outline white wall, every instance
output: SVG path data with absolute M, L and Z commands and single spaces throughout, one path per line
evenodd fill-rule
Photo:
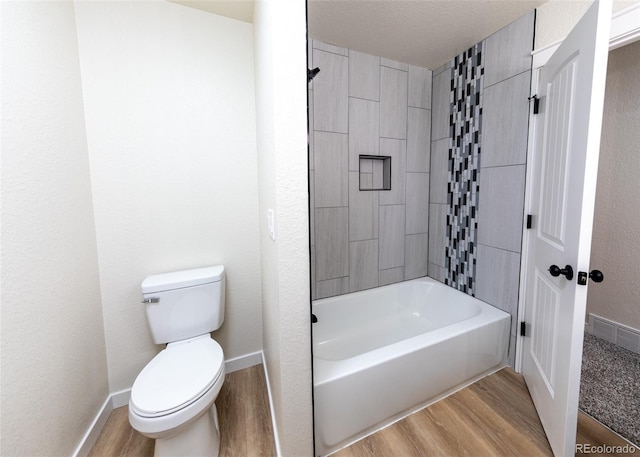
M 535 41 L 535 49 L 537 50 L 561 40 L 566 36 L 584 14 L 594 0 L 549 0 L 537 9 Z M 621 0 L 614 0 L 612 10 L 614 13 L 639 2 L 636 0 L 631 1 Z
M 79 2 L 76 7 L 92 184 L 111 392 L 130 387 L 141 368 L 162 348 L 153 344 L 140 299 L 140 283 L 147 275 L 224 263 L 227 273 L 226 319 L 222 328 L 212 335 L 222 346 L 227 359 L 262 349 L 260 249 L 258 234 L 258 201 L 252 25 L 164 1 L 126 2 Z
M 262 272 L 264 349 L 269 384 L 273 403 L 277 438 L 282 456 L 312 455 L 312 393 L 310 335 L 310 300 L 306 118 L 307 88 L 306 77 L 305 4 L 300 1 L 265 0 L 256 2 L 254 14 L 257 125 L 258 141 Z M 269 239 L 265 225 L 268 208 L 274 209 L 276 218 L 276 242 Z
M 2 18 L 2 139 L 1 196 L 2 206 L 1 303 L 1 339 L 2 347 L 1 414 L 2 441 L 0 452 L 2 456 L 71 455 L 108 394 L 107 370 L 90 180 L 82 102 L 74 7 L 72 2 L 3 2 L 1 6 Z
M 640 298 L 637 291 L 638 258 L 640 258 L 640 215 L 637 210 L 640 205 L 640 155 L 638 151 L 640 144 L 640 78 L 640 41 L 611 51 L 609 58 L 599 165 L 590 267 L 602 270 L 606 278 L 601 284 L 589 283 L 587 311 L 640 330 Z

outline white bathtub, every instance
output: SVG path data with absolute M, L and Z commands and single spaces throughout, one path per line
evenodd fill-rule
M 314 399 L 316 455 L 329 454 L 415 411 L 503 365 L 506 358 L 510 325 L 510 315 L 483 302 L 429 278 L 421 278 L 374 289 L 313 301 L 312 310 L 318 320 L 313 326 Z

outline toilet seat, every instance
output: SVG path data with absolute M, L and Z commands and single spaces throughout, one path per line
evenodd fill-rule
M 171 343 L 147 364 L 136 379 L 131 391 L 130 408 L 137 416 L 151 418 L 169 415 L 186 408 L 207 393 L 224 372 L 224 357 L 222 349 L 218 343 L 207 334 L 190 339 Z

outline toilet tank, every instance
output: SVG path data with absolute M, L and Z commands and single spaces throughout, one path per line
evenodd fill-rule
M 167 273 L 150 276 L 144 279 L 141 285 L 148 321 L 154 342 L 160 344 L 178 341 L 205 334 L 220 328 L 224 320 L 225 296 L 225 276 L 224 265 L 204 268 Z

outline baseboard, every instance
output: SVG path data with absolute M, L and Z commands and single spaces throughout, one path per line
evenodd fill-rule
M 131 388 L 125 389 L 117 392 L 111 393 L 110 397 L 112 402 L 113 409 L 128 405 L 131 393 Z
M 72 455 L 74 457 L 87 457 L 98 438 L 98 437 L 109 417 L 113 409 L 112 399 L 110 395 L 105 401 L 85 434 L 81 440 L 80 443 Z
M 586 327 L 587 332 L 593 335 L 636 353 L 640 353 L 640 330 L 633 328 L 589 312 L 588 323 Z
M 131 393 L 131 387 L 109 394 L 103 405 L 93 420 L 72 456 L 75 457 L 85 457 L 89 454 L 112 411 L 117 408 L 128 405 Z M 263 363 L 263 355 L 262 351 L 258 351 L 252 353 L 226 360 L 225 365 L 226 373 L 230 373 Z M 265 374 L 267 381 L 267 386 L 269 393 L 272 421 L 274 421 L 273 407 L 265 366 Z M 277 436 L 276 434 L 276 446 L 279 452 Z M 275 430 L 275 421 L 274 423 L 274 432 Z
M 267 365 L 264 359 L 264 354 L 265 353 L 261 352 L 263 368 L 264 370 L 266 382 L 269 401 L 271 420 L 272 418 L 272 425 L 277 457 L 281 457 L 282 455 L 279 439 L 279 434 L 277 429 L 277 425 L 275 417 L 275 412 L 274 405 L 270 383 L 270 378 L 269 378 Z
M 230 373 L 254 366 L 263 363 L 263 358 L 262 351 L 258 351 L 251 353 L 231 359 L 225 360 L 225 367 L 226 373 Z

